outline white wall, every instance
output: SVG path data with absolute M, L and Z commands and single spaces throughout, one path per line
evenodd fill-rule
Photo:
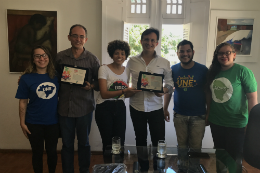
M 88 40 L 85 47 L 93 53 L 101 60 L 101 0 L 54 0 L 0 0 L 0 58 L 0 111 L 0 149 L 30 149 L 30 145 L 28 141 L 24 136 L 21 130 L 19 123 L 18 104 L 18 100 L 14 98 L 17 88 L 17 81 L 19 74 L 9 74 L 8 51 L 7 24 L 6 9 L 33 10 L 58 11 L 58 19 L 57 23 L 58 27 L 57 40 L 58 38 L 58 51 L 60 51 L 70 47 L 70 43 L 67 38 L 69 32 L 69 28 L 74 24 L 78 23 L 84 25 L 88 31 Z M 90 144 L 95 147 L 97 142 L 101 140 L 96 124 L 94 119 L 92 126 L 92 131 L 90 137 Z M 59 141 L 59 150 L 61 147 L 61 141 Z M 94 150 L 97 149 L 93 147 Z

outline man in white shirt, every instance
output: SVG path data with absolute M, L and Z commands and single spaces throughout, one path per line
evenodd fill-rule
M 137 84 L 139 73 L 140 71 L 160 74 L 164 74 L 164 80 L 165 84 L 163 89 L 164 93 L 159 93 L 145 91 L 137 93 L 130 98 L 130 108 L 131 118 L 133 123 L 136 139 L 136 146 L 147 146 L 147 122 L 149 125 L 150 132 L 153 147 L 158 145 L 158 140 L 165 140 L 165 125 L 163 107 L 163 100 L 162 96 L 165 93 L 172 93 L 173 87 L 172 72 L 170 66 L 170 62 L 164 58 L 156 54 L 155 48 L 158 44 L 159 36 L 159 31 L 153 28 L 149 28 L 144 31 L 141 36 L 141 42 L 143 50 L 138 56 L 131 57 L 127 65 L 132 75 L 132 84 L 134 88 L 137 88 Z

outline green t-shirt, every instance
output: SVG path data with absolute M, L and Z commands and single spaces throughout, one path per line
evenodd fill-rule
M 212 101 L 210 107 L 209 121 L 217 125 L 228 127 L 241 128 L 246 126 L 248 121 L 248 105 L 247 100 L 246 93 L 251 93 L 257 91 L 257 83 L 254 76 L 253 72 L 248 68 L 238 64 L 234 64 L 231 68 L 225 71 L 221 71 L 215 78 L 210 86 L 212 94 Z

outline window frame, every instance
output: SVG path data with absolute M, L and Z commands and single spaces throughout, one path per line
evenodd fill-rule
M 130 18 L 149 18 L 150 16 L 150 3 L 151 5 L 150 1 L 152 0 L 146 0 L 146 3 L 140 2 L 142 3 L 136 3 L 138 2 L 132 3 L 131 4 L 131 0 L 127 0 L 126 2 L 127 10 L 127 17 Z M 135 6 L 139 4 L 141 5 L 146 5 L 146 13 L 131 13 L 131 5 L 134 4 L 135 4 Z M 142 10 L 142 6 L 141 7 L 141 12 Z
M 165 19 L 184 19 L 185 17 L 185 15 L 184 15 L 186 11 L 185 12 L 185 8 L 187 0 L 182 0 L 182 14 L 167 14 L 167 0 L 161 0 L 162 2 L 162 18 Z M 178 7 L 176 7 L 176 13 L 178 13 Z M 176 0 L 177 2 L 179 1 L 177 0 Z M 173 3 L 170 4 L 173 5 Z M 175 4 L 178 5 L 178 3 Z

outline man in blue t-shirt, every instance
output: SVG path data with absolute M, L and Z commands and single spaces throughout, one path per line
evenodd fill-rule
M 173 119 L 176 132 L 177 139 L 178 145 L 178 159 L 179 157 L 178 166 L 179 170 L 185 172 L 196 172 L 196 164 L 190 163 L 188 168 L 188 160 L 187 151 L 199 151 L 202 146 L 202 140 L 204 136 L 205 128 L 206 101 L 206 97 L 204 91 L 204 85 L 206 81 L 206 74 L 208 70 L 206 66 L 193 61 L 194 52 L 193 45 L 190 41 L 184 40 L 178 44 L 177 49 L 177 53 L 180 63 L 176 64 L 171 67 L 172 71 L 172 75 L 174 83 L 175 88 L 174 95 L 174 119 Z M 168 110 L 168 106 L 171 98 L 171 94 L 166 94 L 164 97 L 164 110 L 165 120 L 169 122 L 170 118 Z

